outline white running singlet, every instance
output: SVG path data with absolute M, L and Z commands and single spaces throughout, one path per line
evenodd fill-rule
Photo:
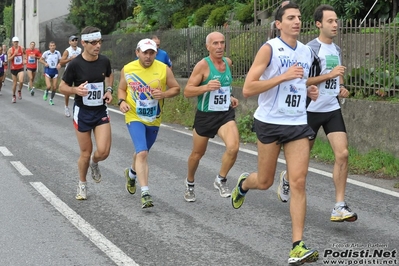
M 322 113 L 329 112 L 340 109 L 339 101 L 338 101 L 337 97 L 340 91 L 340 79 L 341 78 L 337 77 L 318 84 L 319 94 L 317 101 L 313 101 L 308 105 L 307 111 L 312 112 L 318 112 Z M 328 74 L 337 66 L 341 65 L 341 58 L 340 49 L 335 43 L 329 44 L 322 43 L 318 38 L 317 38 L 309 42 L 307 45 L 311 47 L 315 54 L 318 56 L 320 64 L 320 75 Z
M 304 77 L 284 82 L 273 88 L 260 94 L 258 98 L 258 107 L 255 112 L 254 117 L 261 122 L 280 125 L 300 125 L 307 124 L 306 101 L 307 94 L 306 81 L 309 75 L 309 71 L 314 57 L 310 48 L 297 40 L 296 48 L 291 47 L 278 37 L 267 41 L 265 45 L 269 45 L 272 49 L 272 55 L 268 66 L 260 78 L 260 80 L 267 80 L 285 73 L 290 67 L 296 63 L 304 68 Z

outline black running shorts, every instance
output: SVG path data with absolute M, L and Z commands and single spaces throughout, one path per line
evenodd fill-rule
M 254 127 L 258 140 L 264 144 L 269 144 L 277 141 L 277 144 L 282 144 L 299 139 L 312 137 L 315 134 L 309 125 L 281 125 L 266 123 L 260 121 L 256 119 L 254 121 Z
M 235 108 L 230 107 L 228 111 L 207 112 L 197 111 L 195 117 L 194 124 L 194 128 L 197 134 L 201 136 L 210 138 L 214 138 L 221 126 L 225 124 L 230 121 L 235 120 Z

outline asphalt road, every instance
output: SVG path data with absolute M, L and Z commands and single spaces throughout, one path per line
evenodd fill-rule
M 157 140 L 149 154 L 150 172 L 149 186 L 155 206 L 149 209 L 141 209 L 139 193 L 132 195 L 126 192 L 123 170 L 130 165 L 133 147 L 121 114 L 117 111 L 111 111 L 112 137 L 112 149 L 108 160 L 99 163 L 103 178 L 101 183 L 95 184 L 88 175 L 88 201 L 75 201 L 77 181 L 77 162 L 79 151 L 71 119 L 63 115 L 63 98 L 57 94 L 54 107 L 42 100 L 42 93 L 38 91 L 32 98 L 24 86 L 23 99 L 11 104 L 11 83 L 7 81 L 0 98 L 0 265 L 163 265 L 286 265 L 291 244 L 291 229 L 288 204 L 280 202 L 276 195 L 278 173 L 285 168 L 284 159 L 279 161 L 274 185 L 267 191 L 250 191 L 242 208 L 237 210 L 232 208 L 230 199 L 221 198 L 213 186 L 213 180 L 219 169 L 221 155 L 224 149 L 217 139 L 209 143 L 207 152 L 200 164 L 196 177 L 196 203 L 186 203 L 183 198 L 188 156 L 191 150 L 191 131 L 177 125 L 163 125 Z M 334 188 L 331 176 L 331 166 L 312 163 L 307 180 L 308 206 L 304 241 L 308 246 L 316 248 L 320 251 L 320 260 L 312 265 L 379 265 L 385 260 L 387 265 L 399 265 L 396 251 L 399 246 L 399 192 L 391 189 L 384 182 L 372 180 L 361 176 L 351 176 L 347 188 L 347 201 L 360 218 L 356 223 L 333 223 L 328 220 L 334 203 Z M 241 173 L 256 170 L 256 146 L 242 144 L 237 161 L 230 173 L 228 184 L 232 189 Z

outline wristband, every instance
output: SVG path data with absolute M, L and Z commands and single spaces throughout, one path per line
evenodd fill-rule
M 126 101 L 124 100 L 126 99 L 119 99 L 118 104 L 119 107 L 121 103 Z
M 345 87 L 345 84 L 340 84 L 339 87 L 342 88 L 340 87 Z
M 107 87 L 106 91 L 109 91 L 112 95 L 113 93 L 113 91 L 112 87 Z

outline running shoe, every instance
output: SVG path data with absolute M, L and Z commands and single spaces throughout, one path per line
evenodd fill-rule
M 77 194 L 75 198 L 78 200 L 86 200 L 87 198 L 87 189 L 86 182 L 82 182 L 80 180 L 78 186 L 77 190 Z
M 18 99 L 21 100 L 22 100 L 22 92 L 20 91 L 18 91 Z
M 31 96 L 35 96 L 34 95 L 35 92 L 33 87 L 30 91 Z
M 124 172 L 124 175 L 126 179 L 126 190 L 131 194 L 135 194 L 136 190 L 136 178 L 130 178 L 129 174 L 130 168 L 126 168 Z
M 214 187 L 219 190 L 219 192 L 221 197 L 226 198 L 231 196 L 231 193 L 229 189 L 226 184 L 226 181 L 222 182 L 219 182 L 218 180 L 218 176 L 216 176 L 216 178 L 214 182 Z
M 189 186 L 187 182 L 187 178 L 185 181 L 186 190 L 185 188 L 184 199 L 188 202 L 194 202 L 196 200 L 194 190 L 194 186 Z
M 143 192 L 141 196 L 142 208 L 149 208 L 154 206 L 153 203 L 153 201 L 151 195 L 147 192 Z
M 16 103 L 16 96 L 13 96 L 12 99 L 12 103 Z
M 231 196 L 232 204 L 233 208 L 237 209 L 241 207 L 244 202 L 245 198 L 245 195 L 241 195 L 239 192 L 239 186 L 240 182 L 245 180 L 249 175 L 249 173 L 242 173 L 239 178 L 236 186 L 233 190 Z
M 290 195 L 289 183 L 286 179 L 286 171 L 282 171 L 280 175 L 280 180 L 279 185 L 277 191 L 278 198 L 283 202 L 288 202 Z
M 97 183 L 101 182 L 101 173 L 97 162 L 95 165 L 92 161 L 90 164 L 91 171 L 91 175 L 94 181 Z
M 46 101 L 47 101 L 48 95 L 48 91 L 46 90 L 44 91 L 43 100 Z
M 343 221 L 351 222 L 355 222 L 358 218 L 357 214 L 351 211 L 351 210 L 346 203 L 344 205 L 340 206 L 335 206 L 333 210 L 332 211 L 330 220 L 333 222 L 345 222 Z
M 54 105 L 53 99 L 50 99 L 49 101 L 49 105 Z
M 314 262 L 318 260 L 319 254 L 317 250 L 312 249 L 308 249 L 305 245 L 303 241 L 302 241 L 290 251 L 289 255 L 288 264 L 291 265 L 302 265 L 303 263 L 310 262 Z
M 69 111 L 69 108 L 67 107 L 65 107 L 65 115 L 66 117 L 70 117 L 71 115 Z

